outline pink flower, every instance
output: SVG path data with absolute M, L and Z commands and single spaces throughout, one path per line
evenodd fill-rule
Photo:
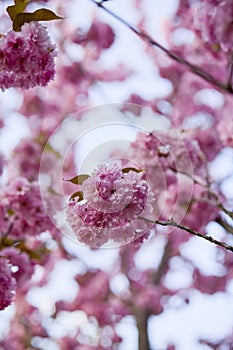
M 83 187 L 84 198 L 91 207 L 102 212 L 115 213 L 120 213 L 120 217 L 130 220 L 138 216 L 143 209 L 147 198 L 148 185 L 142 175 L 132 171 L 128 173 L 123 173 L 117 164 L 115 162 L 113 165 L 100 167 L 93 175 L 84 182 Z
M 36 180 L 38 178 L 40 162 L 41 159 L 42 147 L 39 143 L 34 141 L 33 139 L 25 138 L 19 144 L 15 149 L 13 154 L 14 162 L 9 163 L 9 167 L 12 175 L 14 174 L 22 176 L 26 178 L 30 181 Z
M 133 171 L 123 172 L 115 162 L 114 164 L 106 165 L 101 167 L 92 174 L 82 185 L 84 200 L 80 202 L 70 202 L 67 207 L 66 214 L 67 221 L 77 236 L 80 242 L 89 245 L 99 247 L 110 240 L 119 243 L 125 244 L 142 236 L 148 235 L 151 225 L 138 218 L 139 214 L 145 216 L 152 211 L 153 196 L 148 196 L 148 184 L 144 178 L 144 174 Z
M 39 186 L 37 182 L 30 183 L 27 179 L 20 177 L 12 179 L 5 187 L 0 190 L 0 224 L 2 232 L 6 234 L 10 226 L 12 226 L 9 234 L 11 238 L 22 238 L 27 235 L 31 235 L 35 236 L 53 227 L 53 226 L 45 210 L 41 199 Z
M 203 275 L 197 268 L 194 270 L 193 277 L 194 277 L 193 286 L 201 292 L 205 294 L 209 294 L 211 295 L 217 292 L 221 292 L 225 291 L 227 283 L 228 283 L 227 274 L 223 276 L 209 276 Z
M 30 22 L 23 25 L 20 32 L 11 31 L 0 39 L 0 87 L 3 91 L 11 87 L 26 89 L 38 86 L 45 86 L 48 82 L 54 78 L 55 69 L 54 64 L 54 58 L 56 55 L 55 47 L 51 42 L 46 30 L 42 25 L 37 22 Z
M 2 257 L 0 257 L 0 310 L 2 310 L 11 304 L 13 297 L 13 291 L 14 291 L 16 287 L 16 283 L 12 275 L 11 271 L 10 266 L 6 258 Z
M 100 51 L 104 49 L 107 49 L 113 44 L 115 37 L 113 30 L 108 24 L 102 22 L 96 21 L 94 22 L 93 22 L 88 32 L 83 34 L 78 32 L 76 34 L 74 38 L 73 39 L 74 42 L 78 44 L 83 44 L 85 45 L 90 42 L 95 44 L 97 49 Z
M 9 248 L 4 248 L 2 251 L 2 255 L 7 258 L 10 262 L 12 266 L 17 267 L 17 270 L 14 272 L 12 272 L 12 276 L 16 279 L 17 285 L 17 289 L 20 288 L 24 287 L 25 283 L 30 279 L 34 271 L 34 261 L 30 259 L 30 257 L 25 253 L 20 251 L 20 250 L 13 247 L 7 247 Z
M 107 49 L 113 44 L 115 37 L 112 27 L 105 23 L 100 22 L 96 21 L 95 23 L 94 21 L 87 35 L 87 42 L 91 42 L 89 41 L 95 42 L 96 45 L 99 50 L 106 49 Z
M 197 29 L 200 30 L 202 36 L 204 40 L 212 44 L 219 44 L 224 51 L 232 50 L 233 42 L 233 23 L 232 25 L 233 11 L 232 0 L 226 0 L 216 4 L 212 2 L 203 2 L 203 3 L 198 10 L 194 23 Z

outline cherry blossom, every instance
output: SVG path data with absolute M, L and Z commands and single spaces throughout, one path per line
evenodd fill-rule
M 83 202 L 69 202 L 67 209 L 67 220 L 82 243 L 94 245 L 100 246 L 110 239 L 123 243 L 134 239 L 145 230 L 148 231 L 150 226 L 145 223 L 138 223 L 137 219 L 139 215 L 145 216 L 152 211 L 152 196 L 148 202 L 148 186 L 143 174 L 130 170 L 124 173 L 116 162 L 112 164 L 105 165 L 93 172 L 92 176 L 86 179 L 82 184 Z
M 31 183 L 25 178 L 20 177 L 13 179 L 3 188 L 1 188 L 1 194 L 0 207 L 1 217 L 0 221 L 2 234 L 6 234 L 13 238 L 23 238 L 29 235 L 35 236 L 52 226 L 42 203 L 39 186 L 37 182 Z
M 1 252 L 2 255 L 8 259 L 13 267 L 16 267 L 17 271 L 16 272 L 12 272 L 12 275 L 15 279 L 17 284 L 17 288 L 22 288 L 31 277 L 34 271 L 34 262 L 26 253 L 22 252 L 18 249 L 13 247 L 8 247 L 10 248 L 4 248 Z
M 186 337 L 187 349 L 200 345 L 217 349 L 230 348 L 232 344 L 232 333 L 223 319 L 218 339 L 208 331 L 219 324 L 222 315 L 217 313 L 220 298 L 226 301 L 226 313 L 232 293 L 233 262 L 232 232 L 232 193 L 231 189 L 233 132 L 232 115 L 233 68 L 232 61 L 232 0 L 188 1 L 172 2 L 173 12 L 162 21 L 163 40 L 154 17 L 160 10 L 159 2 L 154 5 L 142 0 L 119 4 L 115 1 L 87 1 L 84 6 L 78 6 L 75 1 L 44 1 L 36 0 L 29 3 L 26 12 L 43 5 L 56 7 L 65 19 L 53 23 L 53 45 L 44 24 L 33 22 L 25 23 L 19 31 L 9 31 L 9 18 L 6 11 L 1 16 L 1 33 L 0 44 L 0 86 L 2 90 L 15 88 L 0 95 L 0 318 L 6 329 L 0 329 L 0 349 L 48 349 L 116 350 L 125 347 L 126 331 L 138 350 L 161 349 L 173 350 L 182 346 L 183 332 L 174 333 L 165 328 L 163 344 L 159 332 L 151 333 L 171 312 L 188 315 L 194 305 L 202 313 L 202 304 L 195 304 L 195 296 L 206 299 L 218 317 L 209 319 L 202 327 L 199 334 L 193 319 L 183 319 L 195 333 L 196 338 Z M 60 150 L 64 140 L 61 134 L 58 142 L 46 147 L 48 139 L 71 114 L 77 115 L 75 129 L 64 130 L 69 141 L 77 129 L 88 125 L 88 112 L 98 110 L 99 104 L 113 104 L 121 120 L 126 119 L 132 130 L 140 129 L 133 142 L 130 136 L 126 147 L 114 150 L 113 154 L 101 155 L 100 165 L 81 185 L 66 181 L 80 171 L 76 156 L 82 155 L 79 147 L 67 155 Z M 54 217 L 49 218 L 46 211 L 60 214 L 75 238 L 71 241 L 58 230 Z M 42 203 L 38 178 L 41 154 L 45 155 L 43 174 L 48 186 Z M 62 183 L 64 193 L 62 201 L 53 185 Z M 3 310 L 12 304 L 9 327 Z M 218 163 L 225 151 L 229 155 L 226 167 Z M 65 159 L 61 174 L 57 170 L 56 165 Z M 9 133 L 13 145 L 8 146 L 5 133 Z M 15 131 L 23 133 L 23 138 L 17 139 Z M 99 123 L 102 127 L 102 115 L 97 113 Z M 111 159 L 124 159 L 114 164 Z
M 23 25 L 20 32 L 10 31 L 6 35 L 1 37 L 0 42 L 0 88 L 3 90 L 13 87 L 17 88 L 28 89 L 37 86 L 45 86 L 54 78 L 55 70 L 54 59 L 56 55 L 55 47 L 51 42 L 47 32 L 46 28 L 37 22 L 30 22 Z
M 11 269 L 8 260 L 4 257 L 0 256 L 0 286 L 1 284 L 0 293 L 0 310 L 2 310 L 11 304 L 13 297 L 16 285 L 15 280 L 12 275 Z
M 203 3 L 198 9 L 196 14 L 194 18 L 194 24 L 197 29 L 200 30 L 203 39 L 211 44 L 219 44 L 224 51 L 228 51 L 232 49 L 233 42 L 232 25 L 232 18 L 233 14 L 232 3 L 230 0 L 227 0 L 219 2 L 210 0 Z
M 100 52 L 104 49 L 108 49 L 112 45 L 114 41 L 115 35 L 112 28 L 107 24 L 99 21 L 94 21 L 91 26 L 88 32 L 86 33 L 76 32 L 73 39 L 74 43 L 81 44 L 81 45 L 92 44 L 96 45 L 97 50 Z

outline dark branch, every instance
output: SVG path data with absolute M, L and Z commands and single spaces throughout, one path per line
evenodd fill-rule
M 194 74 L 200 77 L 222 91 L 224 91 L 232 94 L 233 90 L 232 85 L 228 83 L 226 85 L 196 65 L 191 63 L 178 54 L 166 48 L 151 37 L 146 33 L 138 28 L 132 25 L 115 13 L 104 6 L 102 1 L 99 2 L 94 0 L 89 0 L 93 3 L 104 10 L 104 11 L 127 27 L 138 36 L 149 44 L 156 47 L 162 51 L 173 60 L 186 67 Z
M 219 218 L 215 221 L 224 228 L 228 233 L 233 234 L 233 226 L 232 226 L 222 219 L 220 218 Z
M 230 58 L 229 66 L 228 71 L 229 71 L 227 85 L 230 89 L 233 89 L 233 53 L 232 51 Z
M 147 311 L 147 310 L 140 309 L 136 309 L 134 312 L 135 317 L 137 325 L 138 331 L 138 350 L 150 350 L 148 335 L 148 320 L 149 314 Z
M 222 247 L 225 248 L 225 249 L 233 252 L 233 246 L 231 246 L 223 242 L 219 241 L 215 239 L 211 236 L 203 234 L 193 229 L 175 222 L 173 219 L 171 219 L 167 221 L 163 221 L 155 220 L 155 221 L 147 219 L 142 217 L 137 217 L 140 219 L 149 222 L 159 225 L 164 226 L 171 226 L 185 231 L 191 234 L 202 238 L 214 244 Z
M 165 270 L 168 263 L 170 252 L 171 250 L 170 241 L 168 240 L 164 249 L 163 255 L 157 270 L 154 275 L 153 278 L 153 284 L 158 285 L 159 285 L 160 282 Z

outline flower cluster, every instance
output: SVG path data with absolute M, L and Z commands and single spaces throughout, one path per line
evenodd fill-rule
M 4 310 L 3 309 L 11 304 L 13 297 L 13 291 L 15 290 L 15 286 L 16 286 L 15 280 L 12 276 L 11 269 L 7 259 L 4 257 L 0 257 L 0 310 Z
M 10 31 L 6 35 L 1 37 L 0 42 L 0 88 L 3 90 L 13 87 L 18 88 L 27 89 L 38 86 L 44 86 L 54 78 L 55 70 L 54 59 L 56 55 L 55 47 L 51 42 L 46 29 L 40 24 L 34 21 L 29 23 L 25 23 L 22 27 L 20 32 Z
M 91 26 L 88 32 L 86 33 L 81 33 L 77 32 L 74 37 L 73 40 L 76 44 L 80 44 L 84 45 L 88 43 L 93 43 L 96 47 L 98 51 L 100 51 L 104 49 L 108 49 L 113 43 L 115 38 L 115 35 L 112 28 L 107 24 L 99 21 L 94 21 Z
M 12 275 L 15 280 L 17 284 L 17 289 L 22 288 L 26 285 L 27 281 L 29 281 L 34 271 L 35 263 L 34 259 L 30 259 L 29 255 L 27 253 L 23 252 L 18 249 L 14 247 L 6 247 L 8 248 L 4 248 L 1 252 L 1 255 L 8 259 L 8 260 L 13 267 L 16 267 L 15 271 L 12 272 Z
M 217 1 L 209 0 L 202 3 L 196 15 L 194 23 L 195 27 L 201 32 L 203 39 L 211 44 L 216 44 L 220 45 L 222 49 L 226 52 L 232 50 L 233 40 L 232 22 L 233 12 L 232 0 L 227 0 L 219 2 Z
M 125 172 L 115 163 L 108 165 L 104 165 L 94 172 L 93 175 L 82 183 L 83 200 L 78 202 L 72 201 L 69 204 L 66 211 L 68 224 L 69 223 L 81 243 L 87 244 L 93 246 L 100 246 L 111 240 L 123 244 L 127 243 L 138 238 L 143 235 L 147 234 L 150 228 L 148 224 L 144 221 L 139 219 L 139 215 L 145 216 L 152 211 L 152 200 L 151 195 L 148 195 L 148 185 L 144 173 L 139 173 L 133 170 Z
M 13 239 L 18 239 L 25 238 L 26 235 L 35 236 L 47 230 L 52 227 L 52 225 L 46 213 L 41 200 L 39 187 L 37 182 L 31 183 L 24 178 L 19 177 L 12 180 L 6 185 L 4 189 L 2 188 L 0 192 L 0 221 L 1 231 L 9 236 Z

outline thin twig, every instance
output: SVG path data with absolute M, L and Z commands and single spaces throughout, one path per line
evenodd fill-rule
M 217 218 L 215 221 L 225 229 L 228 233 L 233 234 L 233 226 L 232 226 L 222 219 L 221 218 Z
M 215 198 L 216 202 L 217 205 L 219 209 L 220 209 L 227 215 L 232 219 L 233 219 L 233 210 L 229 210 L 224 207 L 222 203 L 221 203 L 217 194 L 209 189 L 209 193 Z
M 164 250 L 163 255 L 157 270 L 156 270 L 154 275 L 153 278 L 153 284 L 155 285 L 159 285 L 162 277 L 164 273 L 164 269 L 165 270 L 168 263 L 169 257 L 171 250 L 171 245 L 169 239 L 166 243 Z
M 229 88 L 233 89 L 233 53 L 232 51 L 230 58 L 229 67 L 229 71 L 227 85 Z
M 167 221 L 151 220 L 146 218 L 140 217 L 137 218 L 146 221 L 152 223 L 163 226 L 171 226 L 185 231 L 191 234 L 202 238 L 214 244 L 222 247 L 225 248 L 225 249 L 233 252 L 233 246 L 231 246 L 223 242 L 219 241 L 215 239 L 211 236 L 207 235 L 205 235 L 189 227 L 178 223 L 171 219 Z
M 195 200 L 205 202 L 207 203 L 214 206 L 217 205 L 217 207 L 221 210 L 232 219 L 233 219 L 233 210 L 230 210 L 226 209 L 220 200 L 217 194 L 211 190 L 210 185 L 211 185 L 209 180 L 207 180 L 207 184 L 202 183 L 197 177 L 194 177 L 191 175 L 182 171 L 179 171 L 179 175 L 180 174 L 184 175 L 191 179 L 194 183 L 201 186 L 207 190 L 209 195 L 213 197 L 216 201 L 216 203 L 211 202 L 211 200 L 209 199 L 203 198 L 197 199 Z M 178 172 L 176 168 L 170 167 L 170 168 L 174 173 L 178 173 Z
M 232 94 L 233 93 L 233 89 L 231 85 L 223 83 L 198 66 L 188 61 L 178 54 L 166 48 L 151 37 L 146 33 L 135 26 L 134 26 L 115 13 L 104 6 L 102 1 L 99 2 L 94 0 L 89 0 L 103 10 L 118 21 L 127 27 L 138 36 L 149 44 L 158 48 L 162 51 L 173 60 L 186 67 L 194 74 L 200 77 L 214 86 L 219 89 Z

